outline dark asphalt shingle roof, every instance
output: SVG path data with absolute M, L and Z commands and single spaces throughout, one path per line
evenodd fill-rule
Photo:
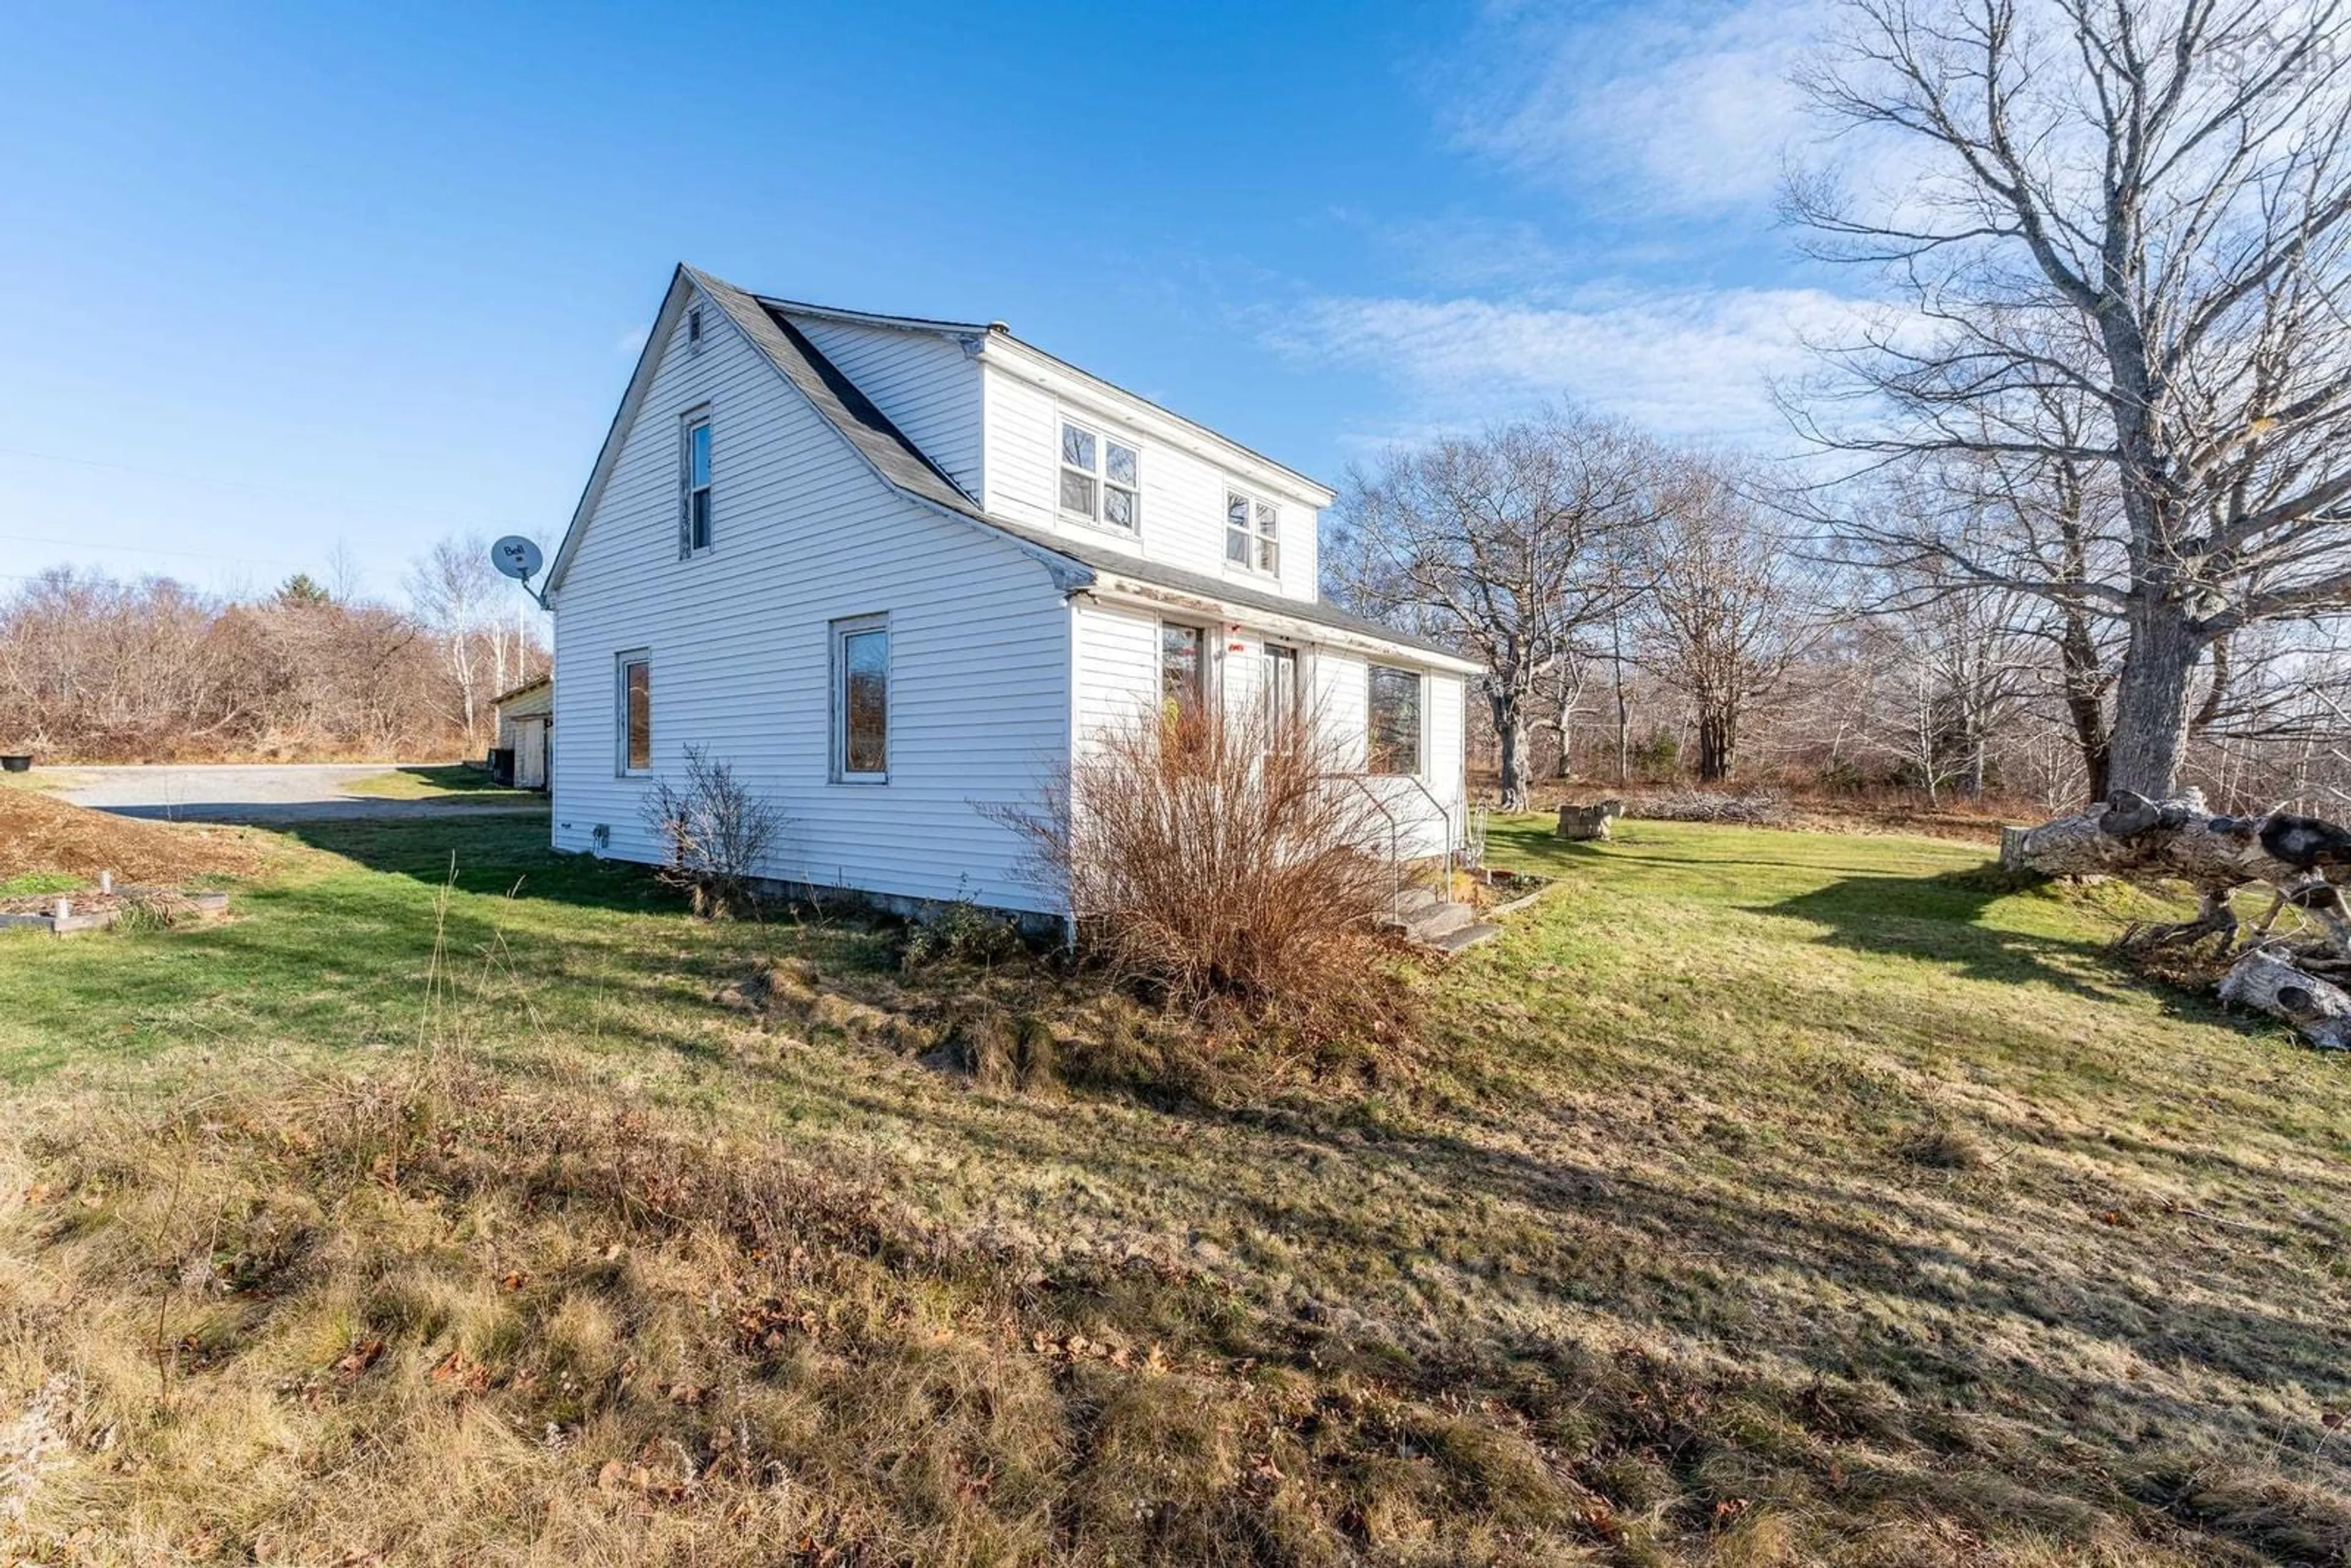
M 1280 615 L 1455 659 L 1462 655 L 1436 643 L 1404 632 L 1322 601 L 1287 598 L 1149 559 L 1116 549 L 1026 526 L 988 513 L 914 444 L 861 390 L 790 321 L 783 310 L 705 273 L 687 268 L 688 276 L 745 333 L 888 482 L 905 493 L 1094 571 L 1259 612 Z

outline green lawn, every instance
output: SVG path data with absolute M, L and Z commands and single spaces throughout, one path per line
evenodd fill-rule
M 465 763 L 405 767 L 360 778 L 345 784 L 346 792 L 365 797 L 395 800 L 446 800 L 458 803 L 542 803 L 546 798 L 538 792 L 505 788 L 495 783 L 486 768 Z
M 1497 823 L 1491 858 L 1561 879 L 1503 937 L 1428 978 L 1430 1039 L 1361 1081 L 1162 1105 L 1126 1092 L 986 1090 L 918 1062 L 907 1040 L 1005 977 L 894 971 L 888 939 L 851 922 L 697 925 L 631 869 L 551 855 L 541 818 L 314 826 L 295 870 L 240 894 L 230 924 L 77 941 L 0 937 L 0 1067 L 16 1086 L 5 1183 L 42 1198 L 1 1213 L 1 1421 L 67 1366 L 118 1432 L 29 1512 L 41 1542 L 137 1506 L 146 1546 L 214 1555 L 383 1551 L 475 1560 L 602 1553 L 757 1561 L 748 1530 L 851 1561 L 2158 1563 L 2346 1561 L 2351 1472 L 2336 1427 L 2351 1406 L 2351 1091 L 2340 1064 L 2131 978 L 2106 957 L 2122 896 L 2009 888 L 1971 845 L 1628 822 L 1612 845 L 1561 845 L 1532 818 Z M 833 1217 L 839 1189 L 868 1218 L 798 1219 L 790 1244 L 687 1225 L 675 1211 L 716 1167 L 728 1203 Z M 268 1283 L 200 1302 L 162 1237 L 183 1234 Z M 794 1010 L 763 1021 L 716 999 L 754 963 L 789 970 Z M 180 1392 L 131 1350 L 175 1311 L 191 1324 Z M 1129 1026 L 1077 1000 L 1046 1020 L 1066 1036 Z M 731 1339 L 746 1311 L 812 1325 Z M 190 1479 L 215 1465 L 251 1477 L 235 1496 Z M 435 1391 L 478 1364 L 483 1393 L 453 1402 Z

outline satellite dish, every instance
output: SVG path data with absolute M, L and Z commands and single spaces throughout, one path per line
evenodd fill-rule
M 526 584 L 538 572 L 543 563 L 542 552 L 538 545 L 523 536 L 508 536 L 500 538 L 491 548 L 491 558 L 496 568 L 500 573 Z

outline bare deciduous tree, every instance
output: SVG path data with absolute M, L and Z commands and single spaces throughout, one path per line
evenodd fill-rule
M 1823 624 L 1777 519 L 1753 498 L 1729 466 L 1709 457 L 1681 458 L 1657 517 L 1645 535 L 1643 660 L 1693 706 L 1698 742 L 1698 776 L 1704 781 L 1729 779 L 1738 760 L 1741 725 L 1757 705 L 1770 698 L 1792 664 L 1821 633 Z
M 267 758 L 446 755 L 461 743 L 453 721 L 460 707 L 443 643 L 412 618 L 382 605 L 350 600 L 301 573 L 265 594 L 240 601 L 198 595 L 164 578 L 131 583 L 63 570 L 46 574 L 0 598 L 0 749 L 37 750 L 56 758 L 96 761 L 214 758 Z
M 2088 608 L 2120 623 L 2125 647 L 2113 694 L 2110 781 L 2156 796 L 2171 793 L 2189 736 L 2192 686 L 2211 649 L 2247 626 L 2339 612 L 2351 599 L 2351 20 L 2341 4 L 2269 0 L 1849 0 L 1850 37 L 1808 84 L 1828 115 L 1917 154 L 1918 175 L 1889 194 L 1856 200 L 1823 178 L 1795 183 L 1789 203 L 1826 256 L 1879 268 L 1909 308 L 1830 357 L 1866 413 L 1844 422 L 1834 401 L 1813 401 L 1805 427 L 1830 447 L 1877 459 L 1952 455 L 2074 466 L 2109 484 L 2120 524 L 2120 558 L 2074 580 L 2022 553 L 1969 555 L 1923 533 L 1907 538 L 1980 580 Z M 2077 427 L 2048 416 L 2064 405 L 2086 413 Z
M 1556 407 L 1525 421 L 1388 455 L 1376 475 L 1350 474 L 1330 570 L 1337 595 L 1374 615 L 1409 617 L 1424 628 L 1457 641 L 1488 665 L 1481 684 L 1500 749 L 1500 802 L 1505 810 L 1527 809 L 1529 733 L 1537 686 L 1575 655 L 1577 636 L 1604 620 L 1626 598 L 1625 574 L 1614 564 L 1649 516 L 1656 458 L 1649 444 L 1627 426 Z

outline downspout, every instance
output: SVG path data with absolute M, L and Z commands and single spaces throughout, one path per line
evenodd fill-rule
M 1074 833 L 1074 779 L 1080 729 L 1079 710 L 1080 694 L 1079 618 L 1083 590 L 1071 590 L 1065 594 L 1066 675 L 1065 742 L 1062 751 L 1065 812 L 1070 818 L 1065 826 Z M 1065 879 L 1063 893 L 1064 908 L 1063 918 L 1065 949 L 1075 950 L 1078 933 L 1071 888 Z

